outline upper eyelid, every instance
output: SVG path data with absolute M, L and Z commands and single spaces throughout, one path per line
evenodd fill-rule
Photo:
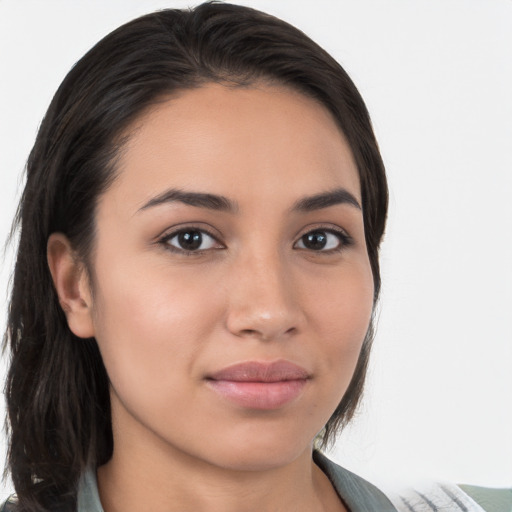
M 212 234 L 204 228 L 200 228 L 192 225 L 189 225 L 171 230 L 158 237 L 156 241 L 157 245 L 164 246 L 166 250 L 178 254 L 190 256 L 196 255 L 197 256 L 203 255 L 209 251 L 225 249 L 226 247 L 224 243 L 218 240 L 220 238 Z M 198 231 L 210 237 L 219 247 L 193 250 L 188 250 L 183 248 L 177 247 L 169 242 L 176 237 L 182 232 L 186 232 L 187 231 Z
M 197 231 L 203 233 L 201 234 L 205 234 L 216 241 L 220 244 L 221 243 L 218 239 L 218 237 L 212 234 L 206 230 L 201 228 L 182 228 L 175 231 L 171 231 L 170 233 L 166 234 L 163 235 L 160 239 L 161 241 L 165 241 L 170 240 L 174 238 L 180 234 L 180 233 L 188 231 Z
M 329 255 L 341 253 L 355 245 L 355 241 L 348 231 L 338 225 L 329 223 L 320 223 L 316 224 L 310 225 L 303 229 L 295 239 L 292 247 L 296 250 L 305 251 L 312 254 L 328 256 Z M 325 250 L 314 250 L 303 247 L 296 247 L 301 241 L 302 237 L 315 231 L 326 232 L 332 234 L 337 237 L 339 243 L 337 247 Z
M 294 242 L 294 246 L 301 242 L 302 238 L 309 233 L 320 232 L 328 233 L 335 236 L 339 239 L 340 243 L 343 246 L 350 245 L 354 242 L 351 236 L 340 230 L 332 229 L 334 228 L 328 229 L 316 228 L 318 229 L 314 229 L 306 231 Z M 327 250 L 323 252 L 328 252 Z M 322 251 L 317 251 L 320 252 Z
M 189 223 L 185 223 L 165 229 L 158 236 L 157 234 L 156 240 L 159 241 L 172 238 L 181 232 L 189 230 L 194 230 L 202 232 L 213 238 L 221 243 L 219 239 L 223 238 L 222 234 L 217 230 L 209 226 L 207 227 L 202 223 L 196 223 L 193 222 Z
M 325 223 L 315 223 L 307 226 L 298 231 L 294 238 L 298 241 L 302 236 L 308 233 L 314 231 L 325 231 L 342 235 L 348 238 L 352 239 L 352 237 L 347 230 L 335 224 L 327 222 Z

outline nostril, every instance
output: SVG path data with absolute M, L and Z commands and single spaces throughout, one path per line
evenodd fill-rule
M 254 336 L 259 335 L 257 331 L 252 329 L 243 329 L 240 333 L 243 337 L 244 335 L 248 336 Z
M 274 338 L 278 338 L 284 335 L 285 336 L 294 334 L 297 330 L 294 326 L 284 331 L 278 332 L 273 330 L 263 329 L 260 330 L 256 329 L 243 329 L 239 331 L 238 336 L 243 337 L 253 337 L 258 338 L 264 340 L 269 340 Z

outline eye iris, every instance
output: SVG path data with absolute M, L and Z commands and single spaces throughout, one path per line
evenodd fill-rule
M 196 250 L 201 246 L 202 242 L 202 236 L 201 232 L 197 231 L 186 231 L 178 234 L 178 240 L 179 244 L 183 249 L 190 250 Z
M 325 232 L 319 231 L 316 231 L 305 234 L 302 238 L 303 243 L 306 248 L 314 250 L 321 250 L 326 246 L 327 242 L 327 236 Z

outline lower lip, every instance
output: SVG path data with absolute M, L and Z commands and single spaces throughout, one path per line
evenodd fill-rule
M 261 410 L 273 410 L 281 408 L 294 400 L 300 395 L 306 384 L 306 379 L 272 382 L 248 382 L 221 380 L 212 380 L 208 381 L 210 388 L 227 400 L 237 405 L 245 408 Z

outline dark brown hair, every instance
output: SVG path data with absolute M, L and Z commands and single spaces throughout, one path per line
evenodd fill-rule
M 375 285 L 375 301 L 380 289 L 378 250 L 385 226 L 388 196 L 384 168 L 364 102 L 343 68 L 327 53 L 297 29 L 280 20 L 250 8 L 220 3 L 207 3 L 191 10 L 162 10 L 131 21 L 105 37 L 74 66 L 57 91 L 44 118 L 27 163 L 26 183 L 13 228 L 19 229 L 19 245 L 13 279 L 5 344 L 10 348 L 11 362 L 6 387 L 10 441 L 8 464 L 19 500 L 19 511 L 43 511 L 76 500 L 76 484 L 85 467 L 103 465 L 112 455 L 109 382 L 95 339 L 79 339 L 71 333 L 58 300 L 47 265 L 46 248 L 50 233 L 63 232 L 86 264 L 95 240 L 95 208 L 99 197 L 116 177 L 116 156 L 124 143 L 120 136 L 150 106 L 167 94 L 213 82 L 245 87 L 259 80 L 284 85 L 317 100 L 331 112 L 349 143 L 359 170 L 366 241 Z M 350 387 L 323 431 L 324 445 L 352 417 L 361 395 L 373 336 L 370 324 Z

